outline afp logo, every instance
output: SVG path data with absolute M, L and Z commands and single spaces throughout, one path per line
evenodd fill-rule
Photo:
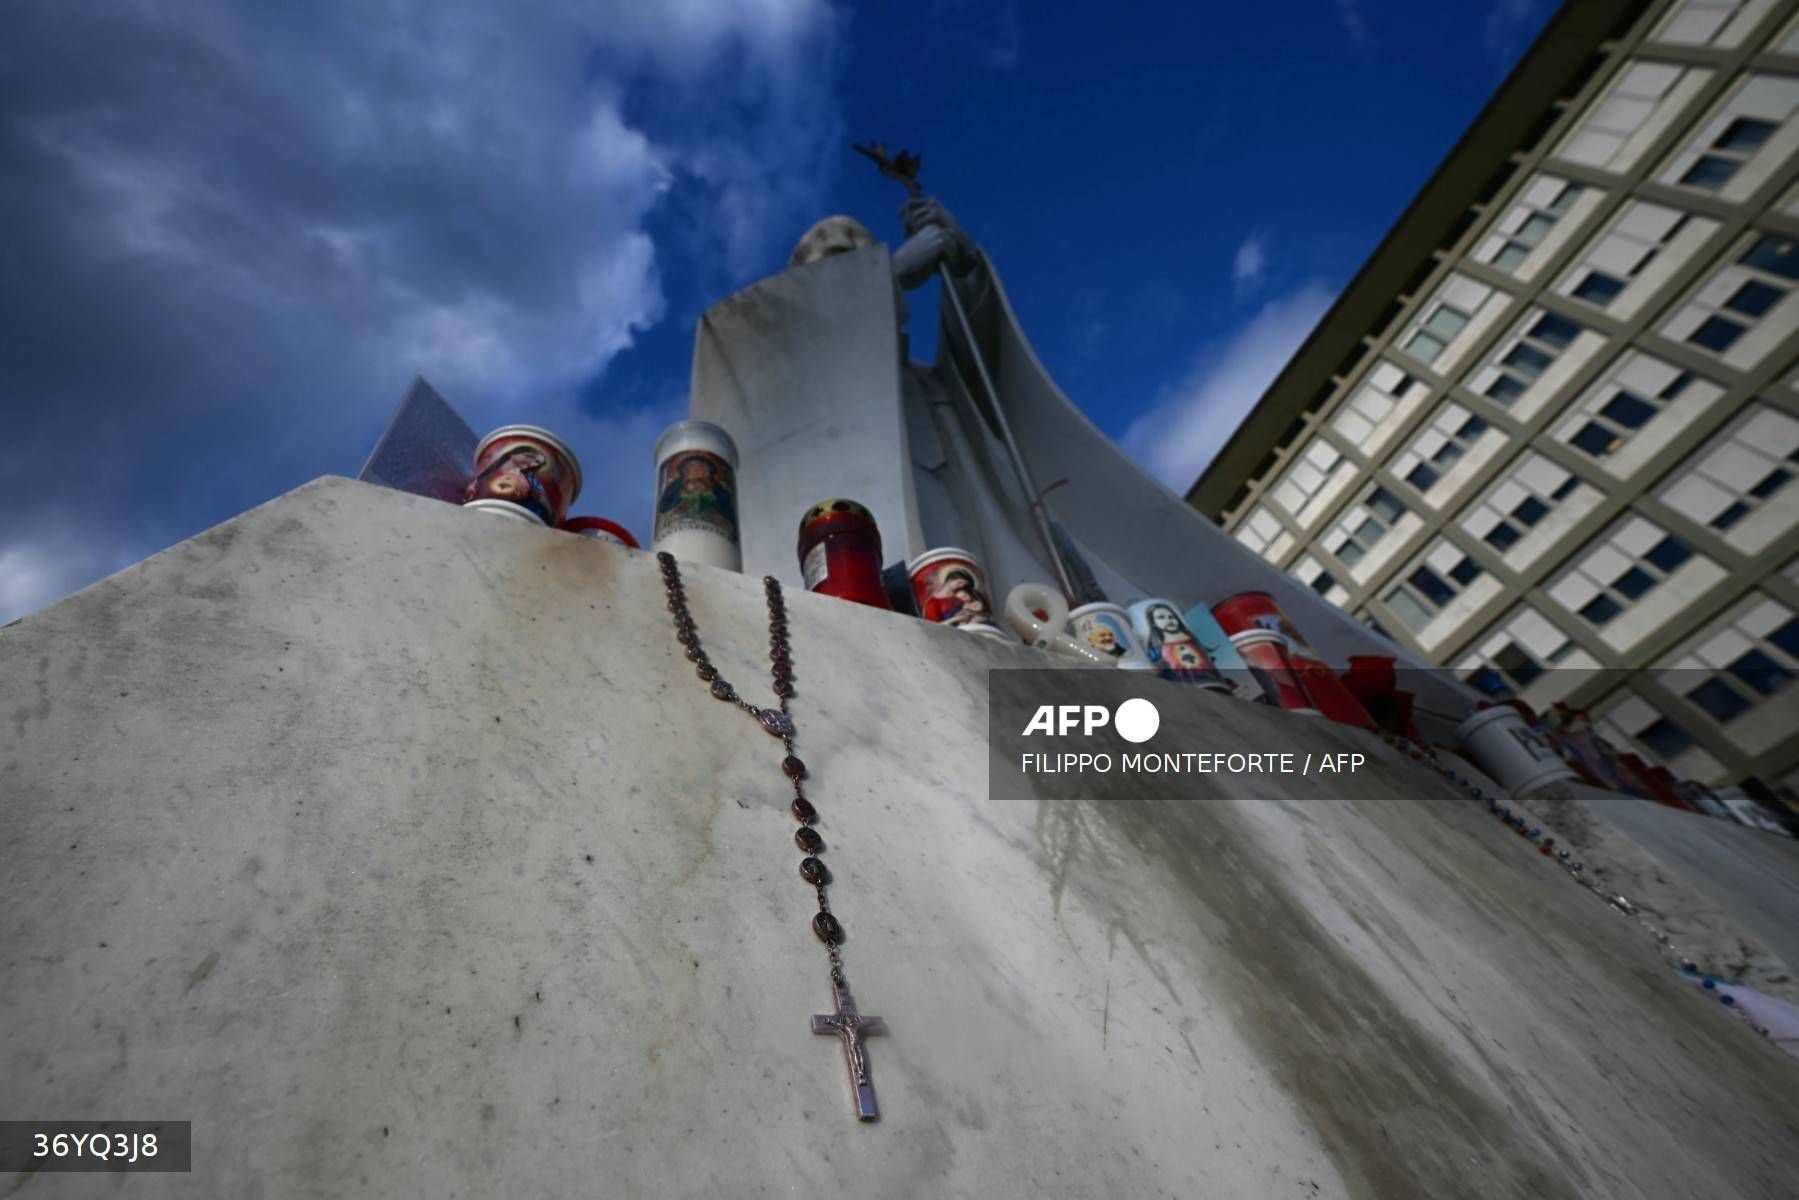
M 1024 735 L 1069 736 L 1078 730 L 1081 736 L 1089 736 L 1109 724 L 1128 742 L 1141 743 L 1153 737 L 1159 728 L 1159 713 L 1153 703 L 1144 698 L 1131 698 L 1122 702 L 1114 713 L 1102 705 L 1041 705 L 1035 712 L 1022 731 Z

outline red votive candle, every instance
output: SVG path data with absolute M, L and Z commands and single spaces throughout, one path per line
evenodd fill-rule
M 820 502 L 807 511 L 800 524 L 797 550 L 805 586 L 810 591 L 886 610 L 891 610 L 882 577 L 881 539 L 874 518 L 864 506 L 850 499 L 833 499 Z

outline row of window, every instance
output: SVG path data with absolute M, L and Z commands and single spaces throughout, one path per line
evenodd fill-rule
M 1657 682 L 1690 703 L 1742 751 L 1753 756 L 1790 734 L 1791 689 L 1799 674 L 1799 618 L 1775 599 L 1755 594 L 1653 671 Z M 1566 668 L 1571 682 L 1593 679 L 1593 660 L 1542 615 L 1527 607 L 1513 611 L 1457 666 L 1458 675 L 1476 689 L 1497 700 L 1524 695 L 1554 668 Z M 1689 765 L 1682 758 L 1699 743 L 1687 724 L 1652 705 L 1627 686 L 1607 708 L 1601 723 L 1665 764 Z M 1691 765 L 1717 763 L 1706 754 Z
M 1654 673 L 1658 684 L 1683 698 L 1741 752 L 1753 757 L 1792 735 L 1793 683 L 1799 676 L 1799 619 L 1784 605 L 1764 595 L 1755 593 L 1661 664 Z M 1688 724 L 1657 709 L 1636 693 L 1629 691 L 1608 708 L 1601 724 L 1660 761 L 1701 776 L 1718 767 L 1717 761 L 1703 750 Z
M 1749 74 L 1737 81 L 1713 110 L 1695 123 L 1691 133 L 1652 175 L 1658 182 L 1722 195 L 1730 200 L 1742 200 L 1769 178 L 1793 148 L 1793 117 L 1799 109 L 1799 80 L 1775 74 Z M 1713 72 L 1705 67 L 1664 62 L 1632 61 L 1625 65 L 1553 152 L 1553 157 L 1621 174 L 1630 170 L 1670 128 L 1682 120 L 1689 104 L 1710 82 Z

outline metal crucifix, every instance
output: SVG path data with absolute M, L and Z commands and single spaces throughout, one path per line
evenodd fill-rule
M 836 1011 L 830 1014 L 815 1014 L 810 1018 L 813 1033 L 839 1036 L 842 1042 L 845 1058 L 855 1096 L 855 1108 L 858 1119 L 869 1122 L 878 1118 L 878 1112 L 866 1050 L 863 1042 L 864 1036 L 885 1033 L 884 1023 L 879 1016 L 864 1016 L 858 1013 L 847 987 L 842 983 L 834 980 L 832 984 Z
M 955 321 L 972 364 L 976 372 L 1020 486 L 1047 561 L 1056 576 L 1056 583 L 1071 606 L 1083 603 L 1054 532 L 1053 519 L 1045 493 L 1036 483 L 1005 413 L 1005 409 L 948 266 L 939 261 L 936 271 L 943 284 L 942 296 Z M 852 149 L 875 162 L 882 175 L 902 184 L 913 201 L 925 194 L 916 176 L 922 164 L 921 156 L 903 149 L 890 156 L 882 142 L 872 141 L 865 145 L 852 143 Z
M 871 142 L 865 145 L 851 144 L 854 150 L 875 162 L 882 174 L 901 183 L 913 198 L 923 195 L 923 189 L 917 178 L 917 173 L 921 166 L 921 156 L 902 149 L 890 157 L 882 142 Z

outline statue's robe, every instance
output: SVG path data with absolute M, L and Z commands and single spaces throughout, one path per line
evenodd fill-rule
M 940 303 L 939 350 L 934 364 L 913 362 L 906 355 L 906 308 L 886 246 L 872 245 L 787 269 L 724 300 L 704 314 L 697 332 L 691 391 L 691 415 L 722 425 L 737 443 L 744 570 L 800 585 L 796 541 L 798 516 L 819 500 L 845 496 L 865 504 L 878 520 L 887 563 L 945 545 L 966 548 L 986 567 L 997 605 L 1018 582 L 1055 580 L 951 306 Z M 1471 694 L 1440 672 L 1407 658 L 1388 642 L 1240 544 L 1137 466 L 1062 393 L 1033 352 L 991 262 L 984 257 L 957 285 L 1016 439 L 1072 548 L 1078 582 L 1120 604 L 1148 595 L 1169 598 L 1181 609 L 1246 591 L 1268 591 L 1320 652 L 1341 669 L 1352 654 L 1396 655 L 1423 714 L 1456 721 L 1471 708 Z

